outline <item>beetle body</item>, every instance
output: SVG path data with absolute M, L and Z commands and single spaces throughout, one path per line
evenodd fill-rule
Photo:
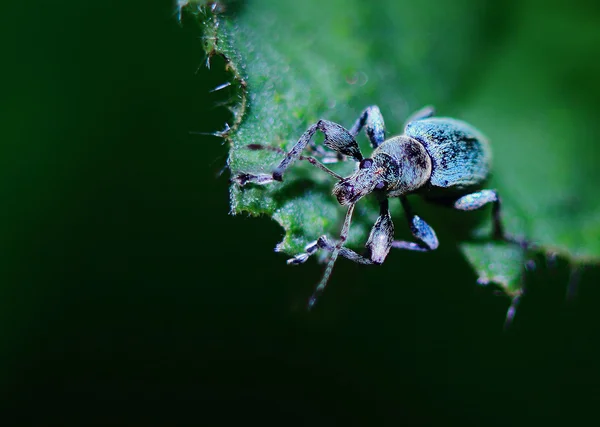
M 423 144 L 432 160 L 432 170 L 429 182 L 432 187 L 455 189 L 461 191 L 466 188 L 481 186 L 489 176 L 491 165 L 491 152 L 487 138 L 472 126 L 462 121 L 450 118 L 428 118 L 409 122 L 405 129 L 405 134 Z
M 336 184 L 333 191 L 341 205 L 346 205 L 356 202 L 360 197 L 373 191 L 383 191 L 387 197 L 397 197 L 417 192 L 428 193 L 434 195 L 459 194 L 471 191 L 481 186 L 488 177 L 490 171 L 491 153 L 487 139 L 477 130 L 465 122 L 450 118 L 427 118 L 409 122 L 405 129 L 405 134 L 387 139 L 375 148 L 370 159 L 363 160 L 354 174 Z
M 385 139 L 384 120 L 377 106 L 366 108 L 350 130 L 332 122 L 321 120 L 307 130 L 271 174 L 238 174 L 234 179 L 240 186 L 250 182 L 263 185 L 274 181 L 282 181 L 285 170 L 296 160 L 306 160 L 339 180 L 333 187 L 333 194 L 340 204 L 349 207 L 338 242 L 335 246 L 324 236 L 306 246 L 306 252 L 296 255 L 287 262 L 300 265 L 320 248 L 332 252 L 326 271 L 309 302 L 309 306 L 313 305 L 318 294 L 323 291 L 338 254 L 360 264 L 382 264 L 392 247 L 417 251 L 435 250 L 438 246 L 438 239 L 433 229 L 422 219 L 413 213 L 406 196 L 414 193 L 423 195 L 427 200 L 467 211 L 477 209 L 491 202 L 495 238 L 505 239 L 500 219 L 500 200 L 495 190 L 480 190 L 491 172 L 491 152 L 487 139 L 473 126 L 453 118 L 433 117 L 433 108 L 427 107 L 414 114 L 406 123 L 403 134 Z M 364 196 L 373 192 L 380 202 L 380 215 L 373 227 L 366 244 L 366 253 L 361 255 L 344 246 L 355 204 Z M 393 240 L 394 228 L 388 206 L 388 198 L 400 198 L 410 229 L 417 242 Z M 357 169 L 348 178 L 341 177 L 316 159 L 300 154 L 308 146 L 327 163 L 350 157 L 358 163 Z M 364 128 L 374 149 L 370 158 L 364 158 L 354 138 Z M 325 134 L 324 145 L 338 153 L 333 155 L 310 142 L 317 129 Z M 276 148 L 253 144 L 248 148 L 280 150 Z

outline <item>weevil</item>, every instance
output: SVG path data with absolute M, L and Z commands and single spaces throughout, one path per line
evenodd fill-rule
M 297 160 L 305 160 L 338 180 L 333 187 L 333 194 L 341 205 L 348 207 L 338 241 L 335 245 L 324 235 L 305 247 L 305 251 L 288 260 L 288 264 L 302 264 L 319 249 L 330 251 L 331 255 L 321 280 L 309 300 L 308 307 L 312 309 L 318 297 L 324 290 L 339 255 L 360 264 L 383 264 L 391 248 L 426 252 L 438 248 L 438 239 L 434 230 L 420 217 L 414 213 L 407 199 L 407 195 L 419 194 L 428 201 L 449 206 L 462 211 L 471 211 L 492 203 L 493 238 L 506 239 L 500 216 L 500 198 L 495 189 L 482 189 L 490 173 L 491 153 L 487 138 L 471 125 L 463 121 L 446 117 L 434 117 L 434 109 L 428 106 L 411 115 L 405 124 L 403 134 L 386 139 L 383 117 L 378 106 L 368 106 L 349 130 L 338 124 L 327 120 L 320 120 L 308 128 L 289 152 L 274 147 L 258 144 L 249 144 L 248 149 L 276 151 L 286 155 L 271 174 L 238 173 L 232 180 L 241 186 L 251 183 L 263 185 L 283 180 L 284 173 Z M 348 234 L 355 205 L 361 198 L 373 192 L 379 201 L 380 212 L 366 243 L 366 253 L 362 255 L 344 246 Z M 394 227 L 390 213 L 388 198 L 399 198 L 415 242 L 394 239 Z M 349 177 L 341 177 L 324 164 L 347 159 L 355 160 L 357 167 Z M 373 148 L 371 157 L 364 158 L 355 139 L 363 128 Z M 312 138 L 317 131 L 323 132 L 325 138 L 323 144 L 333 152 L 316 145 Z M 314 153 L 321 156 L 321 162 L 314 157 L 301 154 L 307 147 Z

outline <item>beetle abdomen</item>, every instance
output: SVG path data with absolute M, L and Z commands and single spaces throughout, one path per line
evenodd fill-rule
M 432 171 L 430 181 L 431 185 L 444 188 L 453 187 L 461 188 L 475 186 L 482 183 L 488 176 L 491 165 L 491 152 L 486 138 L 477 130 L 465 122 L 450 118 L 437 117 L 409 122 L 406 127 L 405 134 L 419 141 L 424 145 L 432 160 Z

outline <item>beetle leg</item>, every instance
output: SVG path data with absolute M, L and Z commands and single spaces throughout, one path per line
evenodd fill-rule
M 314 305 L 319 295 L 324 291 L 336 261 L 340 253 L 347 238 L 355 205 L 351 204 L 348 208 L 340 234 L 339 240 L 331 252 L 331 256 L 327 264 L 327 266 L 319 284 L 316 286 L 315 290 L 309 300 L 308 305 L 309 311 Z
M 431 117 L 435 114 L 435 110 L 433 106 L 429 105 L 428 105 L 415 112 L 412 114 L 406 119 L 404 127 L 406 128 L 406 127 L 410 122 L 425 119 Z
M 352 261 L 361 264 L 370 265 L 375 264 L 370 258 L 363 256 L 352 250 L 343 246 L 340 250 L 339 255 Z M 328 251 L 333 251 L 335 247 L 334 245 L 330 243 L 326 236 L 321 236 L 317 242 L 317 244 L 320 249 L 324 249 Z
M 500 211 L 501 201 L 496 191 L 487 189 L 470 194 L 461 197 L 454 202 L 453 207 L 458 210 L 469 211 L 478 209 L 489 203 L 493 203 L 492 209 L 493 229 L 493 236 L 497 239 L 504 239 L 505 235 L 500 216 Z
M 361 161 L 363 157 L 357 144 L 350 132 L 338 124 L 325 120 L 320 120 L 315 124 L 310 126 L 275 169 L 271 175 L 267 174 L 257 174 L 241 173 L 233 177 L 233 181 L 237 182 L 240 185 L 244 185 L 249 182 L 260 184 L 266 184 L 275 181 L 283 181 L 283 175 L 286 169 L 294 162 L 299 159 L 306 160 L 339 180 L 343 178 L 336 174 L 313 157 L 302 156 L 302 151 L 306 148 L 315 132 L 319 129 L 325 136 L 324 145 L 329 148 L 343 155 L 350 156 L 357 162 Z M 250 144 L 249 149 L 260 149 L 264 147 L 259 144 Z
M 366 134 L 370 141 L 373 148 L 377 148 L 385 139 L 385 129 L 384 120 L 379 108 L 374 105 L 368 107 L 363 111 L 350 130 L 351 133 L 355 138 L 364 126 Z
M 439 243 L 434 230 L 423 220 L 419 216 L 414 214 L 405 196 L 400 198 L 400 199 L 413 236 L 418 240 L 418 242 L 398 241 L 392 241 L 392 247 L 402 249 L 425 252 L 437 249 Z
M 306 252 L 297 255 L 287 261 L 288 264 L 293 264 L 295 265 L 303 263 L 319 249 L 322 249 L 331 252 L 335 250 L 335 245 L 330 242 L 326 235 L 322 235 L 317 241 L 312 242 L 305 247 Z M 361 255 L 350 249 L 342 246 L 339 251 L 339 255 L 356 263 L 370 265 L 375 264 L 371 259 Z
M 305 252 L 298 254 L 291 258 L 287 260 L 287 264 L 294 265 L 302 264 L 307 261 L 310 256 L 317 252 L 318 249 L 320 248 L 318 244 L 318 240 L 310 243 L 304 247 Z M 324 235 L 320 238 L 326 238 Z
M 360 161 L 363 157 L 357 144 L 353 136 L 344 128 L 340 125 L 326 120 L 319 120 L 319 122 L 308 129 L 301 137 L 294 147 L 287 154 L 273 172 L 273 180 L 282 181 L 283 174 L 290 165 L 301 156 L 301 153 L 310 141 L 316 130 L 320 130 L 325 136 L 324 145 L 329 148 L 341 154 L 351 156 L 356 162 Z
M 360 264 L 382 264 L 392 247 L 402 249 L 425 252 L 437 249 L 439 245 L 437 237 L 433 229 L 423 220 L 419 216 L 414 215 L 405 197 L 401 197 L 402 204 L 413 235 L 419 242 L 393 241 L 394 228 L 389 211 L 387 198 L 380 202 L 380 215 L 372 229 L 366 245 L 370 257 L 365 257 L 346 247 L 341 248 L 339 254 L 344 257 Z M 319 249 L 331 251 L 336 247 L 330 243 L 326 236 L 321 236 L 316 242 L 312 242 L 305 248 L 306 252 L 298 255 L 288 260 L 288 264 L 299 264 L 304 262 Z
M 380 200 L 380 214 L 370 233 L 366 246 L 369 255 L 371 260 L 374 264 L 382 264 L 392 247 L 394 234 L 394 227 L 389 210 L 388 198 L 384 199 Z
M 266 184 L 273 181 L 272 175 L 266 174 L 250 174 L 240 173 L 233 178 L 239 185 L 244 185 L 248 182 L 252 182 L 258 184 Z M 321 163 L 315 157 L 300 155 L 299 160 L 307 161 L 327 173 L 339 180 L 343 179 L 343 177 L 334 172 Z M 252 150 L 263 150 L 276 152 L 282 154 L 287 154 L 284 150 L 278 147 L 259 144 L 248 144 L 245 148 Z
M 305 248 L 305 252 L 299 254 L 287 260 L 288 264 L 298 265 L 303 263 L 319 249 L 322 249 L 331 252 L 335 250 L 335 245 L 330 242 L 326 235 L 322 235 L 319 239 L 308 244 Z M 360 264 L 364 264 L 368 265 L 375 264 L 371 259 L 361 255 L 352 250 L 342 246 L 339 251 L 339 255 L 350 260 Z
M 361 255 L 352 250 L 342 246 L 339 250 L 339 255 L 352 261 L 360 264 L 377 265 L 382 264 L 389 252 L 392 246 L 394 228 L 388 206 L 388 200 L 385 199 L 380 202 L 380 215 L 372 229 L 366 245 L 368 256 Z M 332 252 L 336 246 L 330 243 L 327 236 L 323 235 L 316 241 L 309 243 L 305 248 L 305 252 L 299 254 L 288 260 L 287 264 L 299 264 L 303 263 L 313 254 L 319 249 L 323 249 Z
M 321 146 L 317 146 L 315 142 L 311 139 L 309 143 L 307 148 L 314 153 L 319 156 L 319 161 L 325 164 L 336 163 L 340 161 L 345 160 L 345 156 L 341 155 L 340 153 L 330 152 L 326 150 Z M 263 150 L 276 152 L 280 154 L 286 155 L 287 153 L 282 148 L 267 145 L 259 144 L 250 144 L 244 147 L 245 148 L 253 150 Z M 310 156 L 301 155 L 299 158 L 301 160 L 309 160 Z
M 311 138 L 308 147 L 308 149 L 312 151 L 319 156 L 320 161 L 326 164 L 331 163 L 335 163 L 344 160 L 344 156 L 338 153 L 334 153 L 326 151 L 322 146 L 317 146 Z M 283 155 L 287 155 L 286 151 L 278 147 L 260 144 L 250 144 L 242 148 L 258 151 L 256 150 L 262 150 L 275 152 Z M 302 155 L 298 158 L 301 160 L 310 160 L 312 157 Z

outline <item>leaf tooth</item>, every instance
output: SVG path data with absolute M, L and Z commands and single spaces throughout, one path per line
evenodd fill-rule
M 232 83 L 230 82 L 226 82 L 222 84 L 221 84 L 214 88 L 209 91 L 209 93 L 217 92 L 218 91 L 226 88 L 232 85 Z

